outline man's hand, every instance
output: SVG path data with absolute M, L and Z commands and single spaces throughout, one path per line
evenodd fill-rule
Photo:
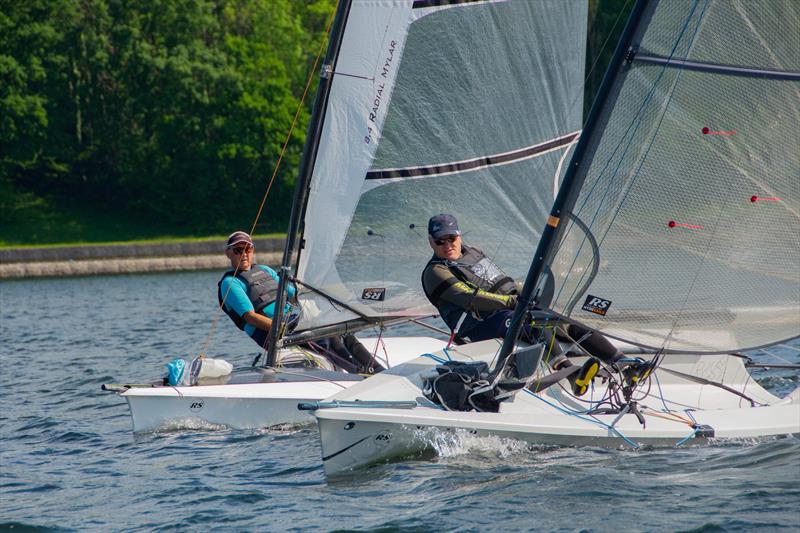
M 515 309 L 515 308 L 517 304 L 517 296 L 515 295 L 509 295 L 507 300 L 506 305 L 508 309 Z

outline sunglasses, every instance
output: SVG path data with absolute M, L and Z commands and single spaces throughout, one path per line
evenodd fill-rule
M 442 239 L 435 239 L 434 242 L 437 246 L 441 246 L 445 244 L 446 242 L 449 243 L 453 243 L 457 240 L 458 236 L 454 235 L 450 235 L 450 236 L 445 237 Z
M 231 251 L 232 251 L 234 255 L 241 255 L 242 253 L 249 252 L 253 250 L 253 246 L 244 246 L 246 247 L 242 247 L 232 248 Z

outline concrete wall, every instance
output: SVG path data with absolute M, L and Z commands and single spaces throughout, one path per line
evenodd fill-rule
M 230 265 L 224 253 L 224 242 L 207 241 L 182 243 L 97 245 L 37 248 L 14 248 L 0 249 L 0 279 L 91 275 L 196 270 L 223 270 Z M 262 264 L 276 265 L 281 263 L 284 244 L 284 238 L 255 238 L 256 260 Z

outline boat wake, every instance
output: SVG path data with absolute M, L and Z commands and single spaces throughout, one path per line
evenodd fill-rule
M 308 430 L 312 423 L 310 422 L 278 424 L 264 428 L 253 429 L 253 433 L 260 435 L 289 435 L 302 432 Z
M 423 443 L 428 447 L 434 450 L 439 457 L 448 458 L 466 455 L 477 455 L 505 459 L 511 456 L 529 453 L 532 449 L 550 449 L 550 446 L 541 447 L 532 445 L 523 441 L 494 435 L 481 435 L 473 430 L 459 429 L 444 429 L 429 427 L 414 430 L 414 439 Z
M 224 424 L 217 424 L 208 422 L 198 418 L 188 417 L 179 419 L 172 419 L 153 429 L 135 433 L 138 435 L 143 435 L 182 432 L 187 430 L 198 431 L 218 431 L 232 429 Z

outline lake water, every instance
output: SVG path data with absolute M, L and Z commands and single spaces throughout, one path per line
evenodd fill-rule
M 518 530 L 557 531 L 800 531 L 800 439 L 789 438 L 672 449 L 626 451 L 585 448 L 532 449 L 519 443 L 482 438 L 443 445 L 438 456 L 380 465 L 333 483 L 325 482 L 315 429 L 237 431 L 214 428 L 132 436 L 127 404 L 115 394 L 100 392 L 102 382 L 143 381 L 163 374 L 163 365 L 175 356 L 193 356 L 207 344 L 207 352 L 239 365 L 250 364 L 256 347 L 215 307 L 217 272 L 0 282 L 0 531 L 139 531 L 264 530 L 495 531 Z M 782 396 L 800 384 L 797 370 L 753 373 L 770 390 Z M 800 342 L 769 350 L 788 362 L 800 363 Z M 754 357 L 767 363 L 781 361 L 759 352 Z M 406 334 L 429 334 L 408 329 Z

